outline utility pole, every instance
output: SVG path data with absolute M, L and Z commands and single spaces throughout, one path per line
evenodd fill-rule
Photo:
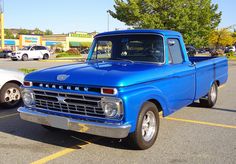
M 108 26 L 110 26 L 109 23 L 109 10 L 107 10 L 107 30 L 108 32 L 110 27 Z
M 4 0 L 1 0 L 0 3 L 1 1 L 0 8 L 0 21 L 1 35 L 1 49 L 3 50 L 5 47 L 5 41 L 4 37 L 5 39 L 4 35 L 5 37 L 4 28 Z

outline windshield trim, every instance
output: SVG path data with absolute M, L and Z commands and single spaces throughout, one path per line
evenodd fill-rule
M 96 39 L 103 37 L 118 36 L 133 35 L 153 35 L 160 36 L 162 38 L 164 49 L 164 61 L 162 62 L 157 62 L 141 61 L 136 61 L 139 62 L 156 63 L 164 65 L 165 63 L 166 65 L 166 47 L 164 37 L 162 34 L 154 33 L 126 33 L 122 34 L 117 34 L 101 35 L 94 38 L 93 44 L 92 44 L 87 58 L 86 61 L 90 61 L 94 60 L 92 58 L 91 60 L 92 54 L 93 56 L 92 51 L 95 47 L 94 47 L 96 44 Z M 134 62 L 136 62 L 135 60 Z

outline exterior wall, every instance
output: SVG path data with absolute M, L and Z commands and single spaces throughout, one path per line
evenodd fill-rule
M 48 46 L 46 47 L 51 48 L 51 46 L 58 44 L 62 44 L 64 48 L 62 49 L 65 50 L 65 51 L 70 49 L 70 42 L 75 42 L 79 44 L 84 43 L 92 43 L 93 41 L 93 35 L 91 35 L 87 33 L 76 32 L 68 35 L 61 34 L 51 35 L 42 36 L 40 35 L 19 35 L 19 39 L 5 39 L 5 43 L 6 49 L 16 50 L 20 48 L 23 48 L 24 46 L 39 45 Z M 14 44 L 11 43 L 14 42 Z
M 38 45 L 42 45 L 42 36 L 38 35 L 20 35 L 19 43 L 19 47 L 22 48 L 24 46 Z

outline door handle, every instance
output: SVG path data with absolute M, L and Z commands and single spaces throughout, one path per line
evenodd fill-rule
M 196 63 L 194 62 L 192 63 L 191 63 L 187 66 L 191 67 L 195 67 L 196 65 Z

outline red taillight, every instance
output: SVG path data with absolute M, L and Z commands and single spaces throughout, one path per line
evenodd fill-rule
M 113 95 L 117 94 L 117 90 L 114 88 L 102 88 L 101 91 L 102 94 Z
M 32 86 L 32 82 L 26 81 L 25 82 L 24 80 L 23 85 L 27 87 L 31 87 Z

